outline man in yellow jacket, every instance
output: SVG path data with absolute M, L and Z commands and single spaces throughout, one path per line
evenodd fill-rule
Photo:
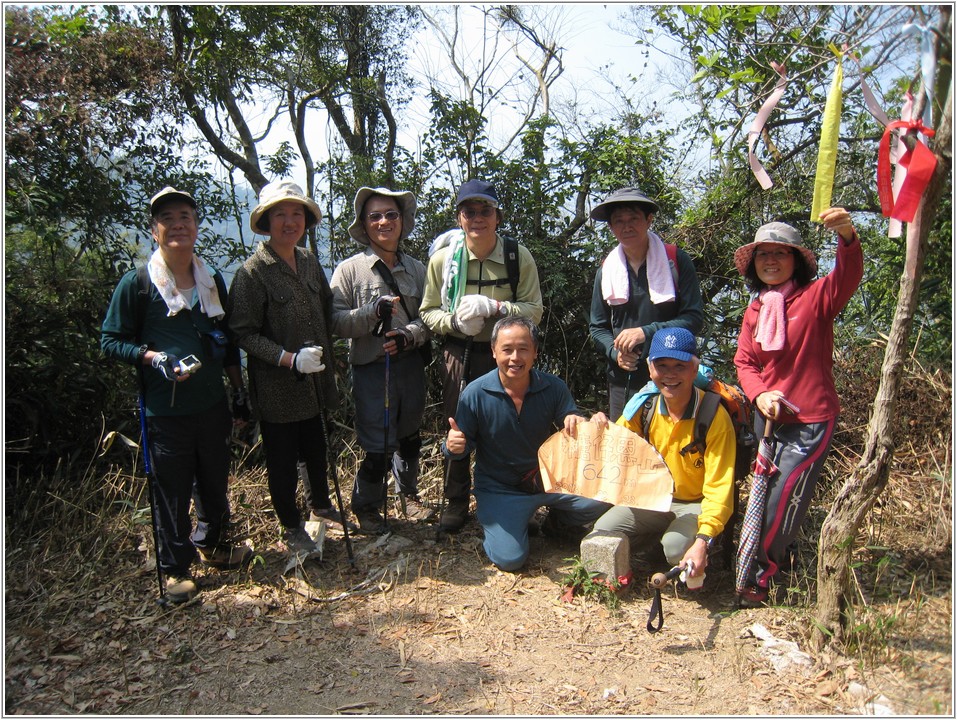
M 707 552 L 714 538 L 722 532 L 732 512 L 736 442 L 730 416 L 720 404 L 706 436 L 704 449 L 694 445 L 694 426 L 705 392 L 693 386 L 699 363 L 694 335 L 684 328 L 666 328 L 654 334 L 648 356 L 649 375 L 659 391 L 647 430 L 647 440 L 662 456 L 674 479 L 675 486 L 670 512 L 663 512 L 620 506 L 611 507 L 594 525 L 595 530 L 624 532 L 633 541 L 646 543 L 659 538 L 668 562 L 686 569 L 687 578 L 700 578 L 707 565 Z M 644 436 L 642 412 L 640 407 L 632 417 L 623 416 L 616 422 Z M 601 412 L 591 419 L 608 422 Z

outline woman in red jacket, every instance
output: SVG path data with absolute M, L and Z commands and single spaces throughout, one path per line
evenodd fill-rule
M 825 228 L 839 234 L 835 266 L 827 276 L 815 280 L 817 260 L 794 227 L 774 221 L 757 229 L 754 241 L 737 249 L 734 263 L 756 297 L 745 311 L 735 359 L 740 385 L 756 407 L 755 432 L 761 438 L 767 418 L 774 422 L 774 462 L 778 470 L 770 480 L 760 542 L 747 589 L 741 595 L 741 604 L 756 605 L 767 601 L 769 583 L 788 559 L 788 551 L 804 520 L 830 447 L 840 406 L 832 375 L 833 323 L 860 284 L 863 273 L 863 256 L 860 241 L 846 209 L 830 207 L 819 216 Z

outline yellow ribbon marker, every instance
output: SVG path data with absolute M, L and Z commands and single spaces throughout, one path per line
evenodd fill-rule
M 831 87 L 827 99 L 823 118 L 810 218 L 811 222 L 820 222 L 820 213 L 831 206 L 838 145 L 842 106 L 843 54 L 834 44 L 828 44 L 837 57 L 837 65 Z

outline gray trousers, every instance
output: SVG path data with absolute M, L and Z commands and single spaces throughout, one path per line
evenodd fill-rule
M 407 495 L 416 495 L 421 442 L 419 432 L 426 405 L 426 387 L 424 365 L 419 351 L 411 350 L 389 359 L 389 389 L 388 418 L 385 403 L 386 361 L 353 366 L 353 394 L 356 411 L 356 433 L 360 445 L 366 453 L 357 473 L 353 489 L 352 506 L 354 510 L 382 505 L 387 489 L 383 481 L 390 456 L 392 472 L 396 482 L 397 491 Z
M 655 541 L 659 538 L 667 560 L 672 565 L 677 565 L 694 542 L 698 529 L 698 517 L 701 512 L 701 501 L 690 502 L 672 501 L 670 512 L 662 512 L 623 506 L 614 506 L 598 519 L 593 526 L 595 530 L 615 531 L 625 533 L 633 541 L 636 548 Z

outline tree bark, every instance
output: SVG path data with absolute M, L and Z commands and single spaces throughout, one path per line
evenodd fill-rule
M 952 166 L 952 77 L 948 77 L 942 115 L 931 145 L 938 159 L 938 165 L 920 203 L 916 216 L 907 229 L 908 251 L 895 314 L 890 331 L 882 367 L 880 384 L 875 399 L 864 453 L 854 472 L 841 489 L 823 524 L 818 549 L 817 603 L 810 645 L 819 650 L 830 643 L 839 649 L 846 638 L 851 598 L 851 554 L 860 526 L 887 484 L 894 452 L 893 428 L 897 420 L 896 411 L 915 310 L 917 306 L 924 261 L 929 245 L 928 240 Z M 950 11 L 945 8 L 940 26 L 949 39 Z M 941 58 L 938 67 L 950 64 Z

